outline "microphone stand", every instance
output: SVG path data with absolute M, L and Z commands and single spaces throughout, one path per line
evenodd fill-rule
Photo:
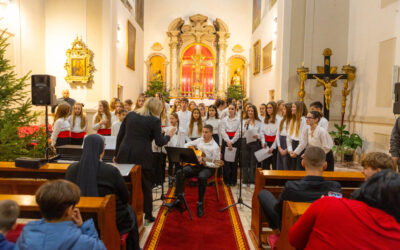
M 242 158 L 242 149 L 240 144 L 239 149 L 239 169 L 240 167 L 239 174 L 239 194 L 238 201 L 220 210 L 220 212 L 223 212 L 228 209 L 234 206 L 241 205 L 243 205 L 248 208 L 251 209 L 251 206 L 248 205 L 243 202 L 242 195 L 242 185 L 243 171 L 243 167 L 241 166 L 240 165 Z M 239 110 L 240 111 L 242 111 L 240 114 L 240 129 L 239 133 L 240 143 L 241 144 L 241 140 L 243 140 L 242 136 L 243 132 L 242 130 L 243 126 L 243 104 L 243 97 L 241 100 L 241 106 Z

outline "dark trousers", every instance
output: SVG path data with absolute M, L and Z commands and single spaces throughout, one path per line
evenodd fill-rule
M 219 145 L 219 134 L 213 134 L 212 136 L 216 143 Z
M 139 235 L 137 223 L 136 216 L 134 209 L 129 205 L 128 204 L 128 208 L 130 216 L 133 222 L 131 228 L 128 230 L 120 232 L 121 235 L 129 232 L 126 242 L 126 249 L 129 250 L 137 250 L 141 249 L 139 243 Z
M 74 145 L 82 145 L 83 143 L 83 139 L 85 138 L 71 138 L 71 144 Z
M 270 166 L 272 166 L 272 170 L 276 170 L 276 165 L 277 151 L 275 148 L 272 153 L 272 156 L 266 159 L 262 162 L 262 168 L 268 170 L 270 170 Z M 272 146 L 273 142 L 267 142 L 265 143 L 270 147 Z
M 153 152 L 152 154 L 153 158 L 152 163 L 153 181 L 152 185 L 154 186 L 161 185 L 162 183 L 162 153 L 158 152 Z
M 290 155 L 288 155 L 288 166 L 289 170 L 295 170 L 297 169 L 296 165 L 297 167 L 297 158 L 299 158 L 299 156 L 294 158 L 290 157 Z M 292 141 L 292 149 L 295 150 L 299 144 L 299 141 L 293 140 Z
M 56 148 L 57 146 L 61 146 L 71 144 L 71 139 L 70 137 L 60 138 L 58 137 L 56 140 L 56 145 L 55 143 Z
M 240 144 L 240 139 L 231 146 L 237 148 L 235 159 L 235 162 L 229 162 L 225 161 L 225 158 L 223 154 L 223 156 L 224 162 L 223 171 L 223 175 L 224 183 L 228 185 L 236 185 L 237 181 L 237 175 L 238 161 L 238 157 L 240 153 L 240 148 L 238 147 Z M 222 146 L 222 152 L 225 153 L 225 149 L 227 145 L 225 141 L 223 141 Z
M 330 151 L 326 154 L 326 157 L 327 167 L 326 171 L 334 171 L 334 158 L 332 150 Z
M 265 189 L 263 190 L 262 190 L 258 193 L 258 197 L 260 205 L 267 220 L 270 228 L 275 229 L 281 228 L 280 227 L 280 217 L 281 217 L 275 209 L 275 207 L 278 202 L 278 200 L 273 196 L 271 192 Z
M 168 165 L 168 175 L 169 177 L 173 177 L 175 174 L 175 173 L 178 163 L 169 162 Z M 175 172 L 174 170 L 175 168 Z
M 277 150 L 277 162 L 276 164 L 277 170 L 288 170 L 288 157 L 291 157 L 287 155 L 289 154 L 288 153 L 285 155 L 281 155 L 278 149 Z M 286 136 L 284 136 L 280 135 L 278 139 L 280 140 L 280 146 L 283 150 L 287 149 Z
M 143 194 L 144 206 L 144 213 L 149 216 L 152 214 L 152 181 L 153 173 L 151 169 L 143 169 L 142 167 L 141 172 L 142 190 Z
M 207 185 L 207 181 L 209 177 L 211 177 L 214 172 L 214 169 L 209 168 L 201 166 L 189 166 L 191 165 L 184 167 L 183 169 L 179 169 L 176 174 L 176 185 L 175 196 L 178 196 L 184 193 L 184 182 L 185 178 L 196 177 L 198 177 L 198 200 L 199 202 L 203 202 L 206 189 Z
M 241 152 L 242 154 L 241 158 L 240 167 L 243 168 L 243 183 L 246 184 L 254 184 L 255 182 L 255 170 L 257 166 L 257 160 L 254 154 L 256 151 L 260 149 L 260 142 L 258 141 L 252 142 L 248 144 L 247 145 L 246 140 L 244 137 L 241 141 Z

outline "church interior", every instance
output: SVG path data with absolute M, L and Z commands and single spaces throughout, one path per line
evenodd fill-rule
M 346 198 L 365 181 L 363 160 L 369 152 L 379 152 L 394 157 L 392 143 L 397 144 L 393 134 L 397 126 L 396 115 L 400 113 L 400 76 L 400 0 L 392 0 L 139 0 L 0 0 L 0 79 L 0 117 L 0 129 L 4 129 L 8 102 L 1 102 L 7 94 L 3 76 L 12 69 L 18 79 L 26 76 L 23 99 L 34 102 L 30 112 L 38 112 L 37 120 L 28 125 L 41 126 L 47 122 L 53 127 L 58 117 L 54 110 L 44 111 L 44 105 L 35 105 L 34 75 L 50 75 L 54 82 L 52 98 L 62 99 L 67 89 L 70 98 L 80 104 L 87 117 L 86 134 L 95 134 L 100 99 L 110 102 L 114 97 L 138 105 L 143 92 L 147 98 L 158 92 L 163 93 L 169 111 L 176 108 L 174 104 L 183 101 L 207 108 L 218 100 L 236 99 L 247 113 L 244 103 L 252 103 L 256 108 L 274 102 L 293 103 L 301 101 L 307 108 L 315 102 L 323 104 L 320 111 L 329 122 L 325 133 L 331 137 L 335 171 L 324 176 L 327 180 L 338 181 L 342 184 L 342 193 Z M 242 167 L 238 168 L 234 186 L 227 185 L 219 170 L 208 179 L 204 202 L 197 201 L 197 187 L 201 181 L 195 178 L 185 180 L 186 197 L 190 210 L 168 211 L 164 204 L 174 194 L 175 186 L 168 183 L 169 172 L 163 167 L 163 180 L 152 189 L 154 222 L 144 210 L 142 187 L 144 182 L 139 169 L 131 166 L 123 177 L 129 190 L 129 203 L 135 211 L 141 249 L 296 249 L 289 242 L 289 229 L 310 205 L 285 203 L 283 209 L 282 226 L 274 230 L 258 200 L 260 190 L 267 189 L 278 198 L 287 180 L 301 179 L 305 174 L 255 167 L 255 182 L 242 185 Z M 18 168 L 15 160 L 9 160 L 0 159 L 0 200 L 15 200 L 20 207 L 20 223 L 41 218 L 32 216 L 33 211 L 40 211 L 35 202 L 35 190 L 49 179 L 63 179 L 69 162 L 49 163 L 38 170 Z M 84 219 L 95 217 L 96 230 L 107 249 L 127 249 L 115 226 L 115 199 L 107 196 L 94 200 L 82 195 L 79 207 Z M 348 133 L 351 160 L 344 159 L 348 154 L 339 151 L 341 135 Z M 0 154 L 7 155 L 7 146 L 1 145 L 6 140 L 0 132 Z M 111 214 L 108 207 L 95 207 L 107 198 L 114 210 Z M 204 218 L 195 215 L 199 202 L 204 205 Z M 107 144 L 113 144 L 106 139 L 104 158 L 112 159 L 113 153 L 107 154 Z M 5 69 L 1 66 L 5 61 L 14 68 Z M 37 209 L 29 211 L 29 202 L 33 202 Z M 315 119 L 305 112 L 302 119 Z M 228 205 L 234 205 L 224 212 L 218 211 Z M 22 178 L 29 178 L 29 183 L 18 182 Z M 273 237 L 278 229 L 279 240 Z M 73 103 L 69 109 L 75 113 Z M 400 241 L 400 228 L 396 237 Z

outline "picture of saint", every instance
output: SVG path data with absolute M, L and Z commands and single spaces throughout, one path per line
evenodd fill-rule
M 80 59 L 74 58 L 76 59 L 72 59 L 71 62 L 72 67 L 71 68 L 71 75 L 74 76 L 84 76 L 85 68 L 85 63 L 84 59 Z

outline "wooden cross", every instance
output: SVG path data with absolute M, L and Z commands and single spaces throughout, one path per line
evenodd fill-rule
M 211 66 L 213 65 L 213 61 L 211 60 L 205 60 L 205 55 L 204 57 L 201 53 L 201 47 L 200 45 L 196 45 L 196 54 L 191 56 L 191 59 L 193 60 L 185 60 L 184 59 L 183 64 L 190 64 L 194 70 L 194 77 L 195 83 L 200 83 L 200 74 L 203 69 L 207 66 Z
M 325 118 L 329 120 L 329 109 L 332 93 L 332 87 L 337 87 L 337 80 L 342 80 L 348 78 L 348 74 L 337 74 L 337 67 L 331 67 L 330 62 L 330 58 L 332 54 L 331 49 L 327 48 L 323 50 L 324 60 L 324 66 L 317 66 L 318 74 L 310 73 L 305 73 L 308 71 L 303 71 L 307 77 L 306 79 L 310 79 L 317 80 L 317 87 L 323 85 L 324 87 L 324 114 Z M 307 69 L 304 66 L 303 69 Z M 301 67 L 298 71 L 301 71 Z M 304 85 L 304 81 L 302 84 Z M 304 93 L 303 96 L 304 98 Z

